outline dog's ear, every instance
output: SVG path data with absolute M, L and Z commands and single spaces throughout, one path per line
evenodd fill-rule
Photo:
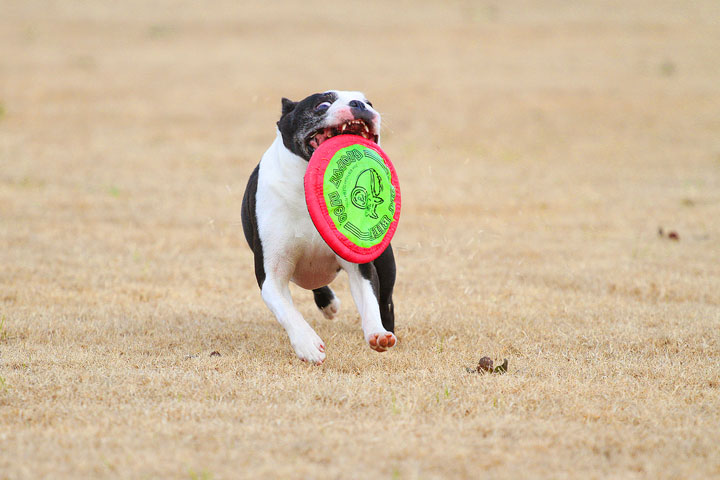
M 283 97 L 281 101 L 282 105 L 282 114 L 283 116 L 293 111 L 297 105 L 297 102 L 292 101 L 287 98 Z

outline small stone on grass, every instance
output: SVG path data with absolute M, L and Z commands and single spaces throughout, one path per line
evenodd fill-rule
M 502 374 L 507 372 L 508 368 L 508 360 L 505 358 L 502 364 L 495 367 L 493 367 L 494 363 L 492 359 L 486 356 L 480 359 L 476 368 L 465 367 L 468 373 L 489 373 Z

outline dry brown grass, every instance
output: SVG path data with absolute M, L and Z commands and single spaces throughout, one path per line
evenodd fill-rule
M 305 2 L 238 8 L 229 0 L 199 8 L 188 2 L 49 2 L 0 0 L 0 469 L 0 478 L 122 477 L 127 478 L 706 478 L 720 476 L 720 11 L 717 1 L 677 2 L 363 2 L 345 8 Z M 327 343 L 328 360 L 318 368 L 296 361 L 286 336 L 260 299 L 241 229 L 239 207 L 247 176 L 271 141 L 281 96 L 299 97 L 326 88 L 362 89 L 385 114 L 384 146 L 398 169 L 403 188 L 403 216 L 395 242 L 400 271 L 395 298 L 400 344 L 390 353 L 378 354 L 365 347 L 345 279 L 337 281 L 344 312 L 337 321 L 323 320 L 306 292 L 295 289 L 296 302 Z M 470 375 L 464 370 L 484 355 L 511 361 L 508 375 Z M 680 233 L 679 243 L 657 237 L 657 226 Z

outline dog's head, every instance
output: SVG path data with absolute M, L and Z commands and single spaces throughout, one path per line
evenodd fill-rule
M 308 161 L 315 150 L 327 139 L 337 135 L 346 134 L 358 135 L 375 142 L 379 142 L 380 116 L 361 92 L 329 91 L 324 93 L 313 94 L 298 102 L 294 102 L 286 98 L 282 98 L 282 115 L 277 124 L 286 148 L 296 155 Z

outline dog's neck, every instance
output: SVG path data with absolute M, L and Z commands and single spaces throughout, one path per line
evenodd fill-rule
M 283 197 L 295 197 L 299 196 L 304 199 L 304 177 L 308 164 L 304 159 L 293 153 L 285 147 L 281 134 L 278 129 L 276 137 L 268 152 L 268 167 L 272 168 L 274 180 L 270 186 L 275 192 Z

